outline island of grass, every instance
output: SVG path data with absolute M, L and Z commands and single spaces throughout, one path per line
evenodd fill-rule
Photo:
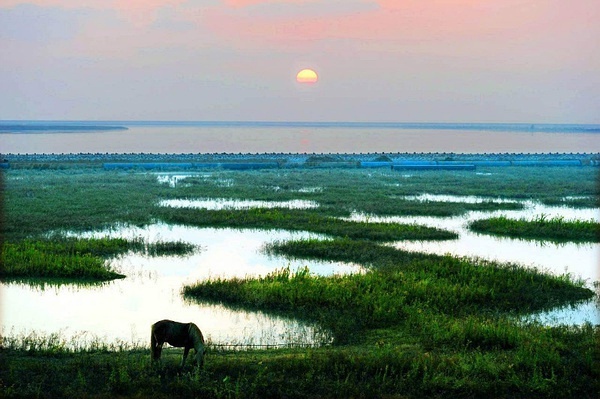
M 469 228 L 474 231 L 480 233 L 517 238 L 543 240 L 559 242 L 600 242 L 600 223 L 591 220 L 587 221 L 577 220 L 566 220 L 562 217 L 549 218 L 543 214 L 531 220 L 523 219 L 511 219 L 503 216 L 477 220 L 470 223 Z
M 108 259 L 117 255 L 130 251 L 141 253 L 151 256 L 172 255 L 184 255 L 192 252 L 196 249 L 193 245 L 182 242 L 168 242 L 146 243 L 140 239 L 129 240 L 118 238 L 79 238 L 54 235 L 48 238 L 34 240 L 28 239 L 15 242 L 7 242 L 3 245 L 1 257 L 0 280 L 20 278 L 57 278 L 76 281 L 104 281 L 126 277 L 113 270 L 109 263 Z
M 158 212 L 162 220 L 174 224 L 182 224 L 200 227 L 256 228 L 261 229 L 281 229 L 293 231 L 307 231 L 339 237 L 379 241 L 412 240 L 446 240 L 458 238 L 458 234 L 442 229 L 412 224 L 354 222 L 323 215 L 316 212 L 304 210 L 275 209 L 223 210 L 213 210 L 180 208 L 164 208 Z

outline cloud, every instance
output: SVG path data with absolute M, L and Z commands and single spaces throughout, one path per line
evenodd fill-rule
M 253 1 L 249 0 L 241 1 L 226 1 L 226 4 L 235 9 L 241 14 L 251 17 L 273 18 L 301 18 L 312 17 L 335 16 L 371 11 L 379 8 L 378 4 L 374 1 L 368 0 L 337 0 L 281 1 Z
M 123 18 L 136 27 L 142 27 L 152 23 L 160 9 L 167 7 L 176 7 L 186 3 L 188 0 L 87 0 L 83 1 L 63 0 L 3 0 L 0 4 L 0 10 L 5 9 L 5 10 L 28 4 L 40 7 L 61 10 L 108 10 L 116 12 Z
M 395 112 L 401 108 L 442 115 L 450 115 L 460 103 L 470 105 L 486 98 L 490 115 L 502 107 L 530 109 L 538 97 L 547 99 L 543 109 L 558 109 L 549 103 L 561 97 L 566 104 L 578 104 L 582 114 L 598 115 L 595 109 L 600 88 L 597 72 L 600 67 L 600 52 L 598 47 L 600 8 L 598 0 L 581 0 L 565 5 L 564 0 L 505 0 L 491 3 L 476 0 L 231 0 L 0 0 L 0 91 L 12 96 L 0 96 L 0 110 L 6 117 L 24 112 L 41 115 L 43 110 L 53 110 L 55 117 L 72 110 L 79 117 L 96 117 L 98 112 L 126 117 L 128 108 L 134 107 L 133 117 L 163 117 L 252 118 L 254 114 L 268 119 L 272 112 L 285 120 L 298 105 L 322 110 L 324 118 L 349 119 L 368 109 L 365 119 L 402 117 Z M 316 68 L 322 78 L 317 91 L 299 93 L 293 82 L 296 71 L 307 66 Z
M 54 8 L 47 8 L 29 4 L 22 4 L 9 9 L 0 9 L 0 39 L 5 40 L 43 44 L 69 40 L 75 37 L 80 30 L 83 23 L 86 18 L 86 13 L 80 10 L 69 10 L 67 11 Z

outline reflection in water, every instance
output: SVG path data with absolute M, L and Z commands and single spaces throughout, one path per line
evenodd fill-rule
M 4 278 L 1 283 L 19 286 L 24 289 L 26 288 L 41 292 L 51 292 L 53 291 L 57 293 L 61 290 L 66 290 L 79 291 L 83 289 L 101 289 L 110 284 L 110 281 L 87 281 L 79 279 L 53 278 L 45 278 L 17 277 L 15 278 Z
M 40 334 L 52 334 L 60 331 L 66 337 L 93 337 L 107 343 L 120 341 L 140 345 L 148 345 L 150 325 L 158 320 L 166 318 L 182 321 L 193 321 L 201 328 L 206 338 L 215 344 L 305 344 L 320 343 L 329 338 L 319 327 L 290 319 L 268 315 L 263 313 L 232 310 L 220 305 L 194 304 L 184 301 L 180 291 L 183 285 L 212 277 L 238 277 L 263 275 L 280 268 L 289 266 L 293 270 L 307 265 L 314 274 L 327 275 L 361 271 L 358 266 L 332 262 L 282 260 L 284 258 L 268 256 L 262 252 L 264 244 L 273 241 L 317 237 L 315 234 L 279 231 L 264 231 L 198 228 L 157 224 L 146 228 L 126 227 L 85 235 L 133 238 L 141 237 L 150 242 L 169 240 L 182 240 L 202 247 L 199 252 L 183 257 L 150 257 L 139 254 L 129 254 L 113 259 L 111 265 L 128 277 L 91 288 L 72 285 L 56 285 L 44 290 L 33 288 L 29 284 L 3 282 L 1 286 L 3 302 L 14 306 L 3 306 L 2 321 L 4 333 L 23 334 L 34 331 Z
M 574 279 L 584 280 L 591 289 L 594 282 L 600 280 L 598 263 L 600 258 L 600 243 L 557 243 L 499 237 L 476 233 L 468 230 L 468 224 L 474 220 L 505 215 L 509 218 L 518 219 L 522 218 L 530 220 L 544 214 L 547 218 L 562 217 L 568 220 L 592 220 L 600 221 L 600 213 L 598 209 L 577 209 L 565 207 L 552 207 L 531 201 L 522 201 L 525 207 L 521 210 L 486 212 L 473 211 L 461 216 L 444 218 L 440 217 L 380 217 L 355 213 L 348 220 L 361 221 L 399 223 L 413 223 L 455 231 L 459 236 L 457 240 L 437 241 L 402 241 L 390 244 L 397 248 L 411 251 L 472 257 L 519 264 L 537 268 L 556 275 L 570 274 Z M 588 321 L 594 324 L 600 324 L 600 305 L 593 300 L 577 305 L 529 316 L 529 319 L 552 325 L 561 324 L 579 324 Z M 486 200 L 478 197 L 424 195 L 411 198 L 417 200 L 480 202 Z

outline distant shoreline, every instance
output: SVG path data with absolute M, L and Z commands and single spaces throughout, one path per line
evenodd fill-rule
M 104 125 L 96 125 L 60 124 L 49 125 L 39 124 L 14 124 L 10 123 L 8 124 L 0 122 L 0 134 L 35 134 L 58 133 L 80 133 L 109 131 L 122 130 L 128 130 L 128 128 L 124 126 Z
M 0 133 L 41 132 L 77 132 L 111 130 L 126 130 L 130 127 L 222 127 L 238 128 L 242 127 L 257 128 L 338 128 L 361 129 L 369 128 L 386 129 L 441 130 L 473 130 L 494 131 L 564 133 L 600 133 L 600 124 L 564 123 L 560 124 L 544 123 L 483 123 L 479 122 L 469 123 L 423 122 L 368 122 L 324 121 L 320 122 L 286 121 L 128 121 L 124 120 L 108 121 L 72 121 L 0 120 Z

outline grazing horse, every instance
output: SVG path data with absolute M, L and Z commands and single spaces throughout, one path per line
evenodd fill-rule
M 184 352 L 181 367 L 183 367 L 186 359 L 191 348 L 195 348 L 195 362 L 199 367 L 203 367 L 205 349 L 205 345 L 203 336 L 199 328 L 193 323 L 181 323 L 169 320 L 162 320 L 153 324 L 151 328 L 151 341 L 152 359 L 156 361 L 160 359 L 163 344 L 166 342 L 175 347 L 184 347 Z

